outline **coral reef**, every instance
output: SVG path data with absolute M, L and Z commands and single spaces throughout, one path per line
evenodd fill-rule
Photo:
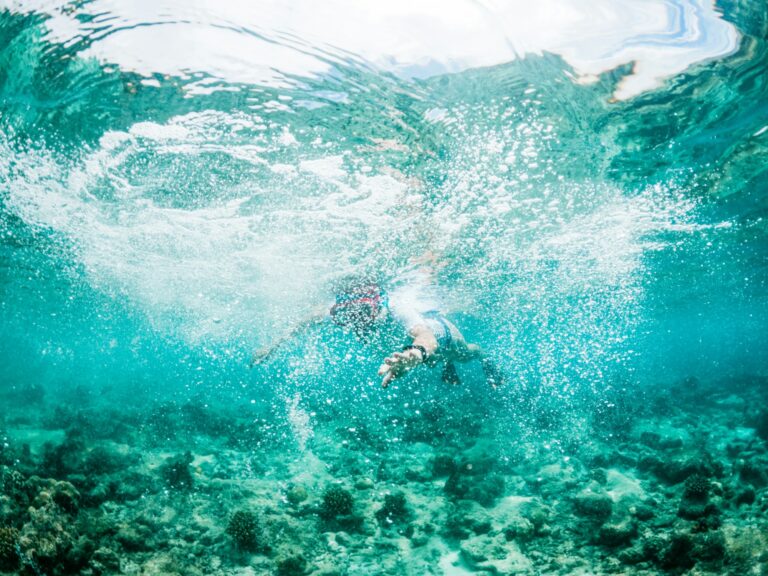
M 312 450 L 290 449 L 281 424 L 270 428 L 261 417 L 250 418 L 257 431 L 247 432 L 242 407 L 213 407 L 195 402 L 170 404 L 153 414 L 152 431 L 168 430 L 168 439 L 133 431 L 116 442 L 106 436 L 148 420 L 146 414 L 126 413 L 121 423 L 104 423 L 93 408 L 42 414 L 33 432 L 10 428 L 0 472 L 0 570 L 46 576 L 158 573 L 203 576 L 255 573 L 300 576 L 377 573 L 398 574 L 482 573 L 486 574 L 659 573 L 738 576 L 768 571 L 766 444 L 744 421 L 744 405 L 761 397 L 748 389 L 701 404 L 672 405 L 651 397 L 647 406 L 664 405 L 663 413 L 626 407 L 587 418 L 584 431 L 599 421 L 609 427 L 606 434 L 581 436 L 583 444 L 569 438 L 560 422 L 501 449 L 493 439 L 492 418 L 483 427 L 454 418 L 450 408 L 430 409 L 426 423 L 406 437 L 403 426 L 417 426 L 416 415 L 355 417 L 353 427 L 338 427 L 337 415 L 318 422 L 313 431 Z M 231 439 L 241 431 L 250 439 L 274 433 L 276 442 L 256 449 Z M 197 436 L 184 420 L 194 421 Z M 64 428 L 45 429 L 51 421 Z

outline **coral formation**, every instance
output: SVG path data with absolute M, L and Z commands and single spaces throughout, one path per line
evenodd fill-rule
M 447 454 L 437 454 L 432 460 L 432 477 L 436 478 L 444 476 L 448 476 L 452 474 L 456 471 L 457 465 L 454 458 Z
M 407 500 L 404 493 L 386 494 L 384 502 L 380 509 L 376 511 L 375 515 L 380 523 L 386 523 L 390 524 L 403 522 L 408 520 L 410 516 L 410 511 L 408 507 Z
M 247 552 L 256 552 L 263 549 L 262 532 L 257 516 L 254 512 L 246 510 L 241 510 L 235 512 L 231 518 L 225 532 L 230 536 L 237 549 Z
M 320 508 L 319 515 L 325 520 L 337 519 L 342 516 L 347 516 L 353 513 L 354 500 L 350 492 L 337 485 L 333 485 L 325 490 Z
M 760 465 L 753 459 L 744 460 L 739 463 L 739 477 L 742 481 L 753 485 L 762 487 L 768 484 L 768 468 L 764 460 Z
M 277 564 L 277 576 L 302 576 L 307 573 L 307 561 L 302 555 L 296 555 L 280 560 Z
M 93 551 L 93 544 L 88 540 L 81 540 L 76 527 L 69 516 L 42 491 L 38 499 L 39 507 L 30 508 L 28 520 L 20 532 L 19 549 L 25 562 L 38 567 L 45 573 L 60 574 L 76 573 L 87 564 Z
M 757 413 L 754 419 L 754 425 L 757 435 L 762 439 L 768 441 L 768 410 L 762 410 Z
M 301 485 L 293 485 L 288 488 L 286 494 L 286 498 L 288 502 L 294 505 L 298 505 L 308 499 L 308 493 L 305 487 Z
M 685 483 L 683 496 L 688 499 L 695 500 L 706 500 L 709 494 L 710 488 L 710 483 L 709 479 L 699 474 L 693 474 L 686 479 Z
M 694 551 L 694 542 L 690 535 L 683 533 L 675 533 L 658 556 L 658 562 L 660 566 L 666 570 L 683 570 L 692 568 L 695 564 Z
M 76 428 L 72 428 L 67 431 L 65 440 L 60 445 L 55 445 L 51 443 L 45 444 L 41 467 L 41 471 L 45 476 L 60 479 L 66 479 L 68 475 L 81 471 L 83 455 L 85 454 L 85 441 L 80 431 Z
M 735 497 L 734 501 L 737 506 L 744 505 L 749 505 L 753 504 L 756 500 L 756 493 L 753 487 L 748 487 L 742 491 Z
M 624 522 L 616 524 L 603 524 L 600 528 L 597 535 L 596 543 L 608 547 L 615 547 L 626 546 L 630 544 L 632 540 L 637 534 L 637 526 L 635 522 L 628 520 Z
M 0 527 L 0 571 L 13 571 L 19 566 L 18 545 L 19 534 L 16 529 L 9 527 Z
M 466 469 L 460 468 L 452 473 L 445 482 L 444 487 L 444 491 L 450 496 L 457 499 L 465 499 L 474 500 L 485 506 L 490 506 L 504 493 L 505 487 L 505 483 L 503 477 L 497 473 L 479 474 L 474 474 L 468 473 Z
M 188 451 L 183 454 L 168 458 L 160 469 L 161 476 L 169 487 L 181 490 L 189 490 L 193 488 L 194 484 L 194 479 L 190 465 L 194 459 L 191 453 Z

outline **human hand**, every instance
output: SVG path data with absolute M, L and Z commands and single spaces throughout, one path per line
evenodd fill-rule
M 418 350 L 410 349 L 403 352 L 395 352 L 390 356 L 385 359 L 378 371 L 378 376 L 383 376 L 382 387 L 386 389 L 391 381 L 400 377 L 419 364 L 423 361 L 422 355 Z

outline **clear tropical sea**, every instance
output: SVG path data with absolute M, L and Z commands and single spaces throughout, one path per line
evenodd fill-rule
M 86 1 L 0 1 L 0 573 L 31 575 L 415 575 L 768 574 L 768 6 L 759 0 L 689 0 L 393 1 Z M 460 364 L 458 385 L 441 382 L 440 370 L 420 366 L 384 390 L 376 371 L 391 349 L 355 338 L 328 319 L 296 330 L 317 307 L 329 309 L 339 280 L 361 274 L 401 288 L 427 262 L 442 312 L 491 357 L 505 378 L 502 386 L 489 387 L 477 363 Z M 250 367 L 252 354 L 281 340 L 269 359 Z

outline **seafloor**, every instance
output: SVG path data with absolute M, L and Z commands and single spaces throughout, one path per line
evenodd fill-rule
M 591 414 L 580 434 L 557 425 L 558 414 L 530 419 L 518 438 L 501 435 L 490 418 L 476 418 L 450 404 L 396 417 L 345 422 L 313 413 L 313 430 L 302 429 L 310 417 L 294 404 L 291 419 L 255 418 L 246 404 L 216 409 L 200 401 L 167 402 L 130 409 L 101 401 L 94 392 L 78 388 L 66 397 L 30 385 L 5 394 L 0 425 L 0 568 L 7 573 L 31 575 L 104 574 L 232 575 L 609 574 L 768 574 L 768 413 L 764 407 L 768 378 L 745 376 L 704 385 L 693 379 L 626 396 L 609 410 Z M 399 425 L 402 433 L 393 443 L 392 426 Z M 526 449 L 510 450 L 518 442 Z

